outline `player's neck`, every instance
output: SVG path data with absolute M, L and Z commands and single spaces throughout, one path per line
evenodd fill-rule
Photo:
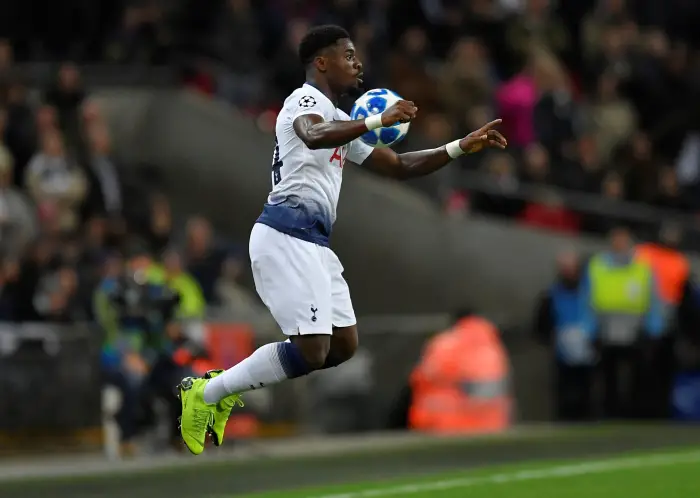
M 339 98 L 333 93 L 328 85 L 320 82 L 314 79 L 313 77 L 307 76 L 306 80 L 306 84 L 314 87 L 322 93 L 337 107 Z

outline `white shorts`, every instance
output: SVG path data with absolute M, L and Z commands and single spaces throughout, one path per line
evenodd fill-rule
M 329 248 L 295 238 L 257 222 L 251 232 L 249 247 L 253 275 L 257 292 L 283 331 L 285 335 L 332 334 L 332 327 L 345 327 L 355 325 L 356 321 L 348 286 L 342 275 L 344 269 L 335 253 Z

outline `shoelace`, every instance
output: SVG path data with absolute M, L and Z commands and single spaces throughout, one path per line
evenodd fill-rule
M 245 406 L 241 396 L 239 395 L 232 395 L 221 401 L 224 403 L 231 406 L 232 407 L 236 405 L 240 407 L 244 407 Z
M 195 428 L 198 432 L 203 431 L 206 433 L 210 424 L 212 418 L 212 413 L 207 410 L 196 410 L 193 416 L 193 420 Z

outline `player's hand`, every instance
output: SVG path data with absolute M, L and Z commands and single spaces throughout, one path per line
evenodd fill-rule
M 391 126 L 398 122 L 405 123 L 410 121 L 415 118 L 418 109 L 412 101 L 399 100 L 382 113 L 382 126 L 387 127 Z
M 503 135 L 498 131 L 492 128 L 501 123 L 501 118 L 490 122 L 479 129 L 469 134 L 460 141 L 460 148 L 467 153 L 474 153 L 488 147 L 493 148 L 505 149 L 507 145 L 507 141 Z

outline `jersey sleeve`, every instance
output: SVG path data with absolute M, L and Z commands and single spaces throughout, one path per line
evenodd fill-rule
M 311 114 L 315 114 L 320 116 L 327 120 L 332 116 L 333 109 L 329 109 L 329 105 L 310 92 L 299 92 L 289 104 L 291 108 L 292 122 L 299 116 Z
M 361 164 L 370 156 L 374 149 L 363 142 L 359 139 L 356 139 L 349 144 L 347 156 L 347 160 L 348 160 L 356 164 Z

